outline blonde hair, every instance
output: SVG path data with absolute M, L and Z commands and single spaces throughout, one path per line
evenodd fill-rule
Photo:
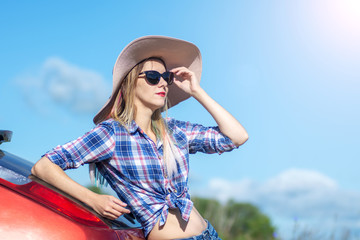
M 109 117 L 117 121 L 127 129 L 135 118 L 136 114 L 136 108 L 134 104 L 134 90 L 137 83 L 138 77 L 143 68 L 145 62 L 153 59 L 160 60 L 166 68 L 164 61 L 159 58 L 153 57 L 144 60 L 137 64 L 126 76 L 120 85 L 113 105 Z M 168 104 L 168 100 L 166 97 L 164 106 L 162 108 L 155 110 L 151 117 L 151 126 L 152 130 L 156 136 L 156 138 L 161 140 L 163 144 L 163 151 L 164 169 L 167 175 L 170 176 L 177 172 L 177 162 L 180 156 L 179 153 L 179 149 L 175 145 L 175 141 L 162 115 L 163 111 L 167 116 Z M 101 176 L 96 171 L 92 174 L 90 169 L 90 178 L 100 180 L 100 184 L 102 184 L 103 180 L 99 178 Z M 94 169 L 94 166 L 90 167 Z

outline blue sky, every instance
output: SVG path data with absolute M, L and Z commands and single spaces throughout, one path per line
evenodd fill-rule
M 56 2 L 34 1 L 0 1 L 0 58 L 1 74 L 0 97 L 1 101 L 0 128 L 14 131 L 12 144 L 2 144 L 3 149 L 34 162 L 45 152 L 55 146 L 76 138 L 93 127 L 92 118 L 111 93 L 111 71 L 117 56 L 125 45 L 135 38 L 146 35 L 165 35 L 184 39 L 194 43 L 202 50 L 203 70 L 201 85 L 216 100 L 232 113 L 246 128 L 250 137 L 248 142 L 237 150 L 220 156 L 199 154 L 192 156 L 190 186 L 193 195 L 216 197 L 222 201 L 231 198 L 256 204 L 271 217 L 283 235 L 292 231 L 295 222 L 302 227 L 327 230 L 335 224 L 355 231 L 360 229 L 359 155 L 360 113 L 360 3 L 355 0 L 253 1 L 187 1 L 182 2 L 166 1 L 138 1 L 134 3 L 122 1 L 60 1 Z M 191 99 L 170 110 L 169 116 L 213 126 L 214 121 L 196 101 Z M 69 175 L 84 185 L 88 185 L 87 166 L 79 170 L 69 171 Z

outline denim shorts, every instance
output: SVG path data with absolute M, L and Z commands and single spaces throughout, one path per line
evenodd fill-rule
M 213 226 L 206 220 L 205 220 L 207 223 L 207 228 L 199 235 L 188 238 L 178 239 L 179 240 L 221 240 Z

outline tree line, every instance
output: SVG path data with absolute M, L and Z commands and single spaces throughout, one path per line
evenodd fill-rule
M 249 203 L 245 203 L 235 202 L 234 200 L 230 200 L 225 204 L 221 204 L 218 200 L 195 197 L 192 199 L 196 208 L 205 219 L 208 219 L 217 231 L 223 240 L 271 240 L 275 239 L 275 233 L 276 229 L 271 222 L 270 218 L 263 213 L 255 206 Z

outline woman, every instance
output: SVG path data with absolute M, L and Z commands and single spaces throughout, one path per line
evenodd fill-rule
M 207 94 L 200 86 L 201 70 L 201 56 L 197 47 L 191 43 L 182 40 L 160 36 L 147 36 L 135 40 L 125 47 L 116 61 L 113 72 L 113 91 L 110 98 L 94 119 L 97 126 L 80 138 L 54 149 L 43 156 L 33 167 L 32 173 L 90 206 L 99 214 L 110 219 L 115 219 L 124 214 L 132 212 L 143 227 L 145 236 L 150 240 L 175 239 L 203 239 L 202 236 L 211 235 L 215 239 L 219 239 L 211 224 L 203 219 L 191 202 L 187 186 L 189 153 L 201 152 L 210 153 L 229 151 L 243 144 L 248 138 L 246 131 L 235 118 L 211 98 Z M 170 107 L 191 96 L 194 97 L 212 116 L 219 126 L 211 128 L 172 119 L 165 119 L 160 115 Z M 67 177 L 63 170 L 77 167 L 89 162 L 92 170 L 96 169 L 118 194 L 119 199 L 112 196 L 95 194 Z

